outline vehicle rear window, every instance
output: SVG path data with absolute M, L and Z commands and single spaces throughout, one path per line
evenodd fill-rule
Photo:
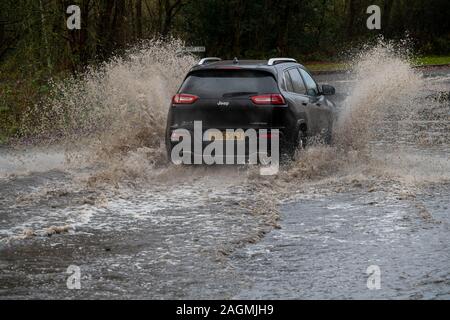
M 276 81 L 273 76 L 268 72 L 248 70 L 205 70 L 195 72 L 188 76 L 182 86 L 180 93 L 194 94 L 202 98 L 240 97 L 266 93 L 279 93 Z

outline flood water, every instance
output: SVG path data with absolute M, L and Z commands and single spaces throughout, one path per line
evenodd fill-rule
M 450 108 L 448 99 L 435 100 L 432 111 L 428 108 L 409 119 L 385 119 L 376 130 L 377 136 L 372 140 L 370 165 L 364 160 L 341 159 L 326 147 L 311 147 L 306 156 L 311 158 L 283 167 L 277 177 L 266 178 L 258 177 L 255 169 L 244 167 L 157 167 L 147 179 L 114 179 L 104 175 L 92 175 L 101 169 L 91 165 L 67 165 L 65 153 L 56 147 L 51 149 L 33 148 L 17 151 L 8 148 L 0 149 L 0 299 L 43 299 L 91 298 L 138 299 L 380 299 L 450 299 L 450 209 Z M 450 68 L 420 70 L 426 81 L 436 85 L 429 95 L 439 95 L 450 91 Z M 335 85 L 338 94 L 334 99 L 340 104 L 349 94 L 348 88 L 356 81 L 352 74 L 317 75 L 318 82 Z M 366 269 L 370 266 L 379 266 L 382 286 L 377 290 L 368 290 Z M 80 267 L 81 290 L 71 290 L 67 288 L 68 268 L 71 264 Z

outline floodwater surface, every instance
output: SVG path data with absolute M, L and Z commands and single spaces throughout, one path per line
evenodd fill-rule
M 160 147 L 151 143 L 107 164 L 79 161 L 64 148 L 30 147 L 24 149 L 0 148 L 0 298 L 5 299 L 127 299 L 384 299 L 450 299 L 450 209 L 450 110 L 448 98 L 450 87 L 450 68 L 416 70 L 412 76 L 401 64 L 397 74 L 405 73 L 405 83 L 394 89 L 409 95 L 406 85 L 416 75 L 429 84 L 428 91 L 405 104 L 388 96 L 381 102 L 377 100 L 382 91 L 366 95 L 373 104 L 363 103 L 370 108 L 387 107 L 376 121 L 371 139 L 362 141 L 363 126 L 348 128 L 348 119 L 358 123 L 360 110 L 347 111 L 350 117 L 342 121 L 337 145 L 353 146 L 348 150 L 312 144 L 292 163 L 284 165 L 276 177 L 260 177 L 257 169 L 250 167 L 180 167 L 160 165 L 153 152 Z M 360 106 L 365 100 L 351 89 L 365 90 L 356 73 L 317 75 L 318 82 L 336 85 L 338 105 L 356 103 Z M 380 269 L 380 287 L 372 291 L 367 284 L 370 276 L 366 272 L 371 265 Z M 72 290 L 66 285 L 71 273 L 69 266 L 80 267 L 80 290 Z M 424 107 L 411 109 L 407 117 L 391 117 L 392 109 L 400 106 L 411 108 L 411 101 Z M 135 148 L 136 139 L 126 145 L 127 150 Z M 357 148 L 366 142 L 370 153 Z M 386 84 L 399 83 L 399 79 L 385 79 Z M 152 166 L 147 166 L 146 158 L 151 152 Z M 363 110 L 361 114 L 376 117 L 368 110 Z M 375 82 L 370 90 L 381 90 Z

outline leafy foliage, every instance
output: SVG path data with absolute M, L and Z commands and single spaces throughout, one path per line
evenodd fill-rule
M 148 39 L 173 36 L 185 40 L 188 45 L 198 45 L 207 47 L 207 55 L 225 57 L 266 58 L 272 56 L 292 56 L 304 61 L 331 61 L 340 60 L 339 53 L 380 35 L 389 38 L 403 38 L 407 32 L 412 39 L 420 53 L 430 55 L 450 55 L 450 49 L 450 1 L 444 0 L 209 0 L 1 0 L 0 8 L 0 134 L 9 135 L 14 132 L 23 110 L 47 94 L 47 80 L 76 73 L 122 52 L 135 43 Z M 382 31 L 366 29 L 367 7 L 376 3 L 382 10 Z M 81 30 L 68 30 L 66 26 L 66 8 L 73 4 L 80 5 L 82 16 Z

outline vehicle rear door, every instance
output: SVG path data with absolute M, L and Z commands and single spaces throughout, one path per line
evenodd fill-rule
M 331 120 L 333 115 L 332 110 L 328 104 L 326 99 L 324 95 L 320 91 L 317 84 L 310 74 L 305 70 L 301 68 L 298 68 L 306 86 L 307 92 L 309 99 L 310 107 L 314 117 L 314 121 L 316 124 L 316 134 L 321 134 L 326 132 L 330 127 Z
M 284 70 L 282 89 L 286 91 L 282 93 L 289 102 L 291 115 L 288 120 L 292 122 L 291 127 L 298 130 L 298 121 L 305 120 L 308 127 L 308 134 L 312 136 L 317 129 L 317 127 L 313 120 L 313 115 L 311 112 L 310 103 L 310 99 L 307 94 L 307 90 L 302 78 L 297 68 L 296 67 Z

